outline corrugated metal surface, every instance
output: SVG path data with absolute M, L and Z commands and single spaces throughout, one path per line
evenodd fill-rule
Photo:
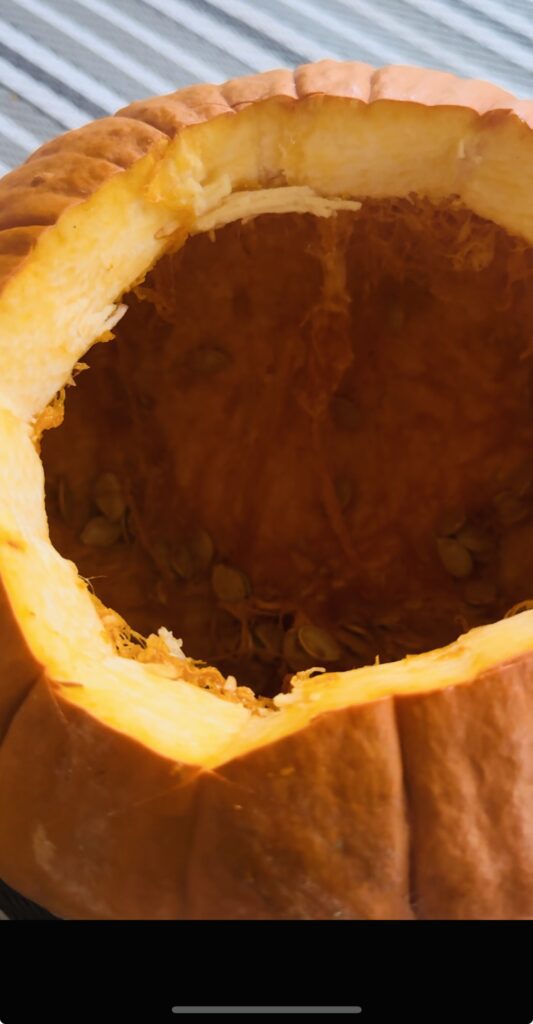
M 522 97 L 533 97 L 533 0 L 378 0 L 200 0 L 0 0 L 0 175 L 17 164 L 40 143 L 64 130 L 111 112 L 133 99 L 168 91 L 196 81 L 221 81 L 232 76 L 329 57 L 363 60 L 375 64 L 396 62 L 432 66 L 463 75 L 490 79 Z

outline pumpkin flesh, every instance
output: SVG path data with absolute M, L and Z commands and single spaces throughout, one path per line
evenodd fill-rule
M 507 610 L 530 596 L 533 565 L 533 441 L 531 346 L 533 252 L 526 244 L 452 200 L 436 204 L 414 198 L 363 202 L 361 209 L 325 219 L 306 214 L 267 215 L 192 238 L 177 253 L 164 257 L 126 302 L 130 310 L 117 327 L 115 342 L 95 347 L 83 361 L 91 366 L 68 392 L 65 426 L 45 434 L 42 444 L 52 541 L 76 565 L 106 606 L 115 609 L 137 633 L 154 636 L 162 625 L 184 640 L 184 651 L 262 696 L 273 697 L 294 672 L 318 665 L 336 672 L 442 647 L 477 625 L 501 618 Z M 119 484 L 118 509 L 111 496 L 108 531 L 102 518 L 97 485 L 107 479 Z M 207 671 L 198 679 L 206 687 L 224 687 L 215 674 Z M 217 573 L 230 567 L 226 592 L 217 593 Z

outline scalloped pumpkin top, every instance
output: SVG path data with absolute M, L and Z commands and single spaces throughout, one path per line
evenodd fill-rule
M 350 98 L 366 104 L 388 101 L 436 106 L 467 107 L 483 117 L 502 112 L 517 117 L 533 130 L 533 101 L 522 101 L 500 87 L 483 81 L 463 79 L 446 72 L 405 66 L 374 67 L 365 63 L 324 60 L 298 67 L 295 71 L 281 69 L 230 80 L 220 85 L 194 85 L 163 96 L 135 102 L 120 110 L 113 116 L 100 119 L 45 143 L 19 168 L 6 175 L 0 182 L 0 293 L 12 276 L 17 273 L 44 231 L 55 223 L 67 209 L 87 199 L 114 175 L 129 168 L 153 149 L 160 154 L 171 139 L 188 127 L 216 118 L 234 115 L 249 105 L 275 99 L 296 103 L 318 95 Z

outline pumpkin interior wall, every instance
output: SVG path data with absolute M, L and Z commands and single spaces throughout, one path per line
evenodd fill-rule
M 68 391 L 64 426 L 46 433 L 42 447 L 52 541 L 92 583 L 97 595 L 144 635 L 165 625 L 184 640 L 185 653 L 216 665 L 262 693 L 276 693 L 287 673 L 312 665 L 346 668 L 441 646 L 471 626 L 500 617 L 513 603 L 533 596 L 532 250 L 451 202 L 435 206 L 426 201 L 365 201 L 360 214 L 344 213 L 326 221 L 307 215 L 265 216 L 190 239 L 179 253 L 164 257 L 133 296 L 113 343 L 95 345 L 86 359 L 90 366 Z M 107 528 L 94 494 L 102 473 L 114 473 L 128 506 L 127 521 Z

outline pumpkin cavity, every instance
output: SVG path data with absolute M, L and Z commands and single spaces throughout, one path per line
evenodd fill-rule
M 59 552 L 74 561 L 95 592 L 104 623 L 122 655 L 143 660 L 265 713 L 277 692 L 290 689 L 292 676 L 317 668 L 338 671 L 396 659 L 446 645 L 468 629 L 497 619 L 533 594 L 533 250 L 451 199 L 438 203 L 411 198 L 362 201 L 362 209 L 325 219 L 306 214 L 265 215 L 189 239 L 180 251 L 166 254 L 125 301 L 129 308 L 111 344 L 96 344 L 85 358 L 89 368 L 68 392 L 63 425 L 41 437 L 51 537 Z M 61 423 L 62 395 L 40 421 L 40 430 Z

